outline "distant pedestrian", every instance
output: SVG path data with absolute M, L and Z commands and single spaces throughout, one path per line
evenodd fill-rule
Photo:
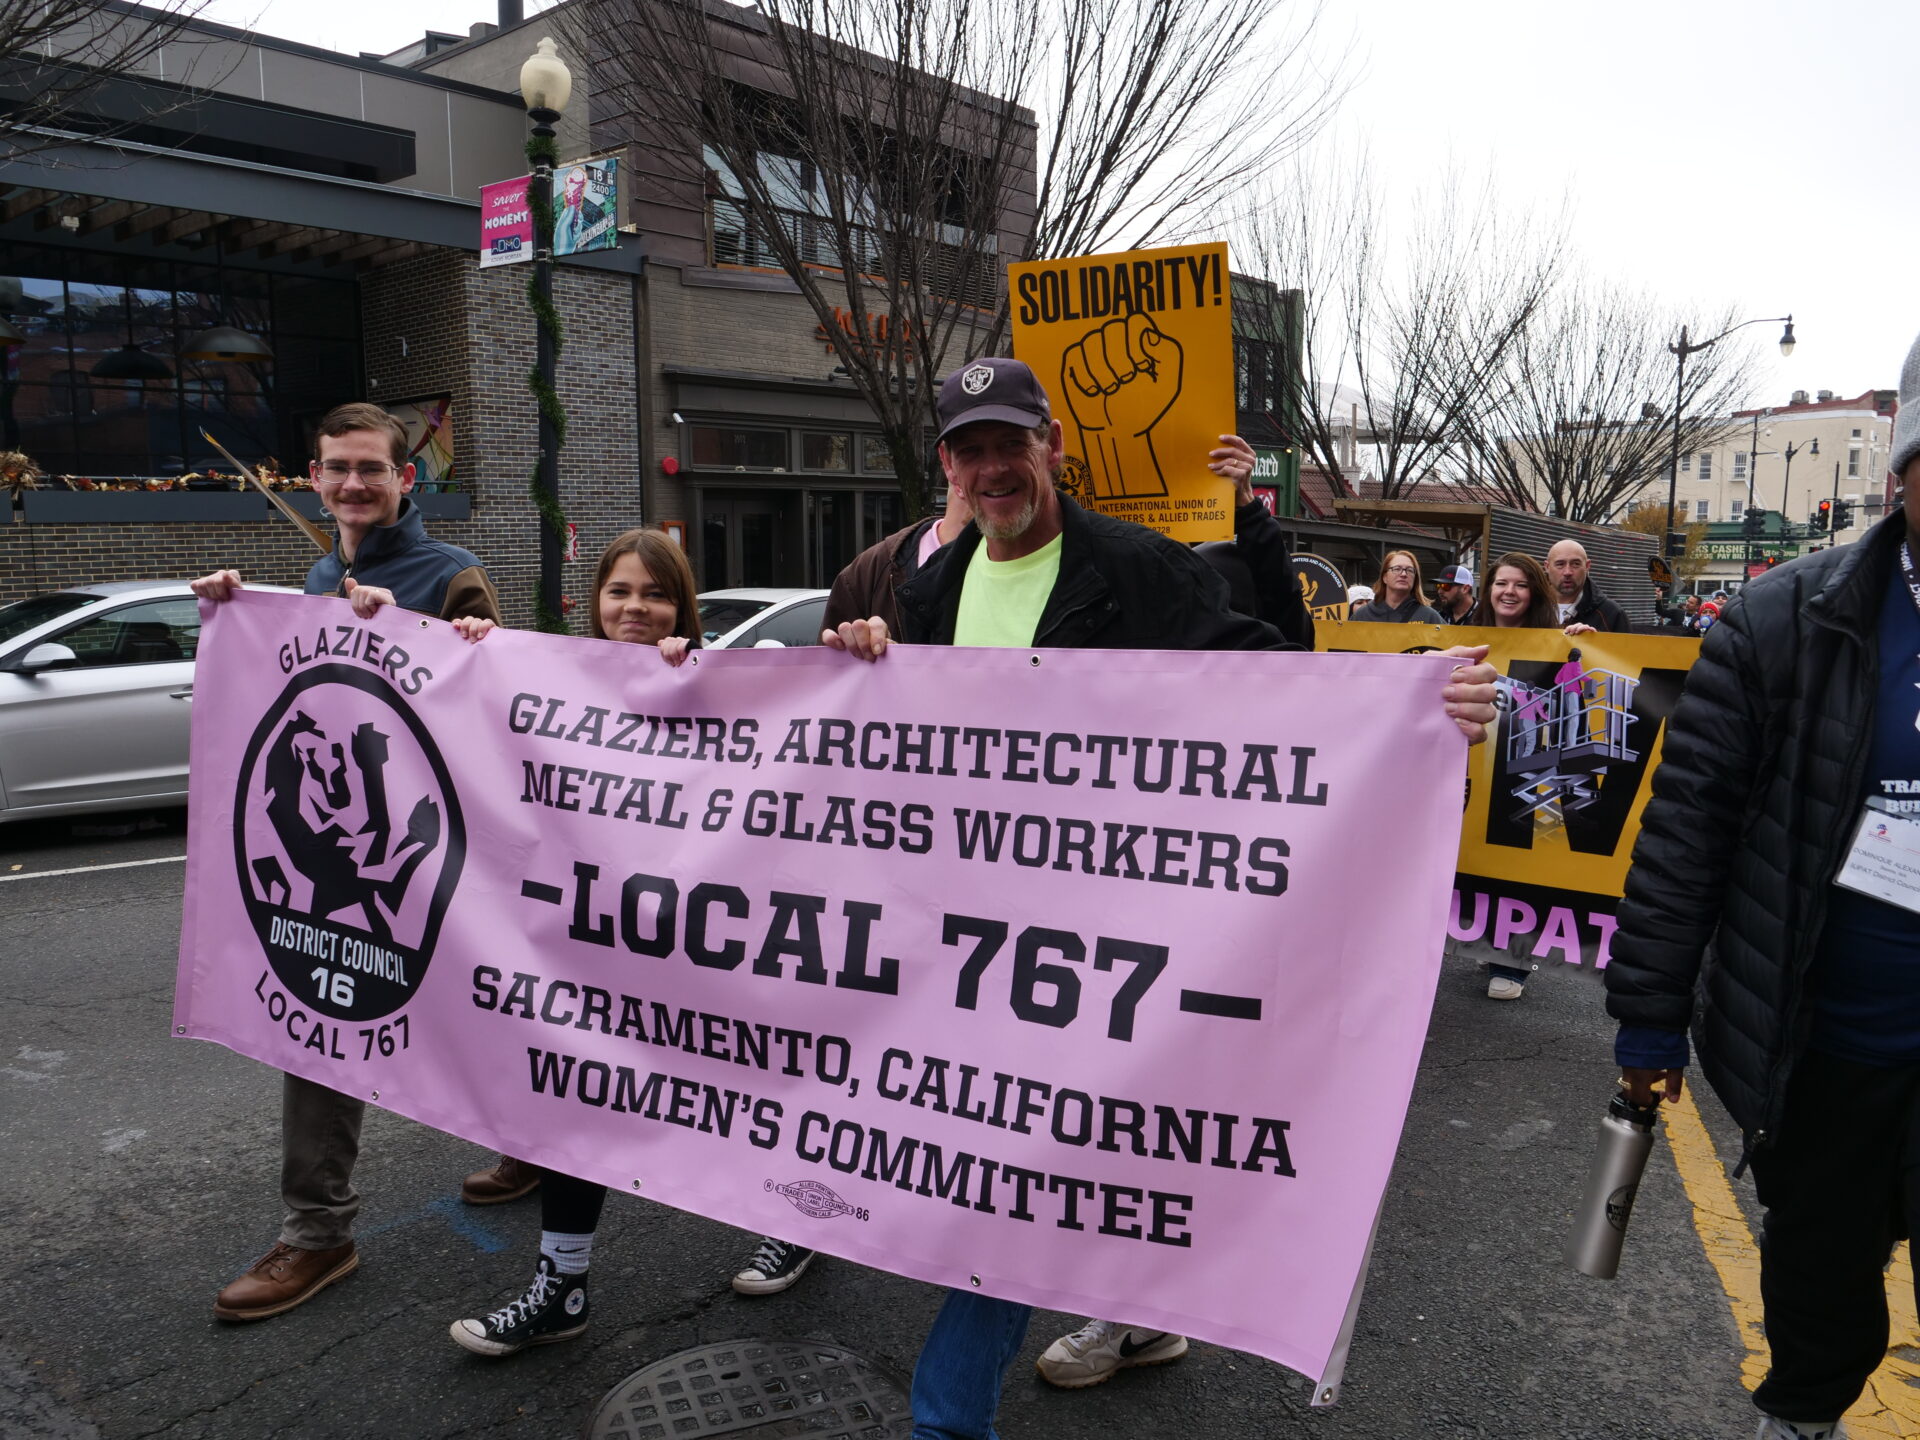
M 1591 579 L 1588 555 L 1581 542 L 1569 539 L 1560 541 L 1550 548 L 1545 568 L 1553 583 L 1561 624 L 1579 623 L 1596 630 L 1620 633 L 1630 632 L 1631 623 L 1625 612 L 1618 604 L 1601 594 Z
M 1445 625 L 1467 625 L 1477 602 L 1474 591 L 1475 578 L 1472 570 L 1461 563 L 1443 567 L 1434 581 L 1434 606 Z
M 1428 605 L 1418 560 L 1409 550 L 1394 550 L 1383 559 L 1374 599 L 1350 615 L 1353 620 L 1374 623 L 1416 623 L 1438 625 L 1443 623 L 1440 615 Z

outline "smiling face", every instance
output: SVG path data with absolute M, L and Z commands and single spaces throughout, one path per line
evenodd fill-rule
M 345 536 L 354 541 L 375 526 L 391 524 L 397 519 L 404 495 L 412 488 L 414 472 L 410 464 L 394 472 L 392 439 L 384 432 L 356 429 L 334 436 L 321 435 L 317 441 L 318 455 L 310 473 L 323 501 Z M 323 467 L 330 463 L 344 463 L 355 472 L 336 482 L 326 477 Z M 358 471 L 383 472 L 385 484 L 369 483 Z M 352 545 L 344 547 L 350 559 Z
M 603 583 L 596 600 L 601 628 L 606 638 L 627 643 L 656 644 L 673 633 L 677 606 L 667 590 L 655 580 L 638 554 L 628 553 L 617 556 Z
M 1490 583 L 1488 598 L 1497 626 L 1512 627 L 1522 623 L 1533 603 L 1532 586 L 1525 572 L 1513 566 L 1501 566 L 1496 571 Z
M 1060 506 L 1052 483 L 1063 459 L 1062 429 L 1058 421 L 1049 422 L 1044 440 L 1036 431 L 1005 422 L 982 420 L 959 428 L 941 444 L 940 453 L 948 480 L 970 506 L 976 523 L 988 541 L 990 558 L 1001 560 L 1027 554 L 1049 542 L 1060 530 Z

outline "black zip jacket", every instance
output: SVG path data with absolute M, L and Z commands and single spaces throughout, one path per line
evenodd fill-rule
M 1631 622 L 1622 607 L 1599 592 L 1590 579 L 1585 586 L 1572 614 L 1565 623 L 1577 623 L 1589 625 L 1601 632 L 1628 633 L 1631 629 Z
M 1692 1033 L 1703 1073 L 1745 1135 L 1748 1153 L 1776 1137 L 1788 1079 L 1810 1032 L 1807 980 L 1826 918 L 1829 886 L 1844 858 L 1859 812 L 1878 684 L 1877 621 L 1907 521 L 1896 511 L 1859 542 L 1795 560 L 1748 583 L 1707 633 L 1672 717 L 1628 873 L 1606 978 L 1608 1012 L 1622 1023 Z
M 360 541 L 351 564 L 345 562 L 338 547 L 312 565 L 303 588 L 309 595 L 340 595 L 345 578 L 390 590 L 400 608 L 446 619 L 471 616 L 501 621 L 497 596 L 481 562 L 470 551 L 428 538 L 420 511 L 410 498 L 403 497 L 400 511 L 393 524 L 371 528 Z
M 1059 574 L 1033 638 L 1035 647 L 1195 650 L 1294 649 L 1270 625 L 1230 610 L 1227 583 L 1195 552 L 1141 526 L 1090 512 L 1061 495 L 1063 533 Z M 905 642 L 952 644 L 963 583 L 975 549 L 983 542 L 978 527 L 969 526 L 895 592 Z

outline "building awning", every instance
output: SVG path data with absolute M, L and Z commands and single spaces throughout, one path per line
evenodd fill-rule
M 326 273 L 365 270 L 442 249 L 479 253 L 479 203 L 366 181 L 286 170 L 241 160 L 182 154 L 125 140 L 95 141 L 72 136 L 0 160 L 0 238 L 68 243 L 126 253 L 129 249 L 187 259 L 209 259 L 217 246 L 233 262 Z M 630 236 L 619 248 L 559 260 L 565 266 L 639 273 L 643 248 Z

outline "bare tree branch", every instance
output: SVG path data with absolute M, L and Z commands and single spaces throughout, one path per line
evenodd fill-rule
M 1503 390 L 1473 428 L 1471 447 L 1479 478 L 1516 504 L 1533 503 L 1551 513 L 1584 523 L 1613 523 L 1627 503 L 1656 490 L 1664 511 L 1665 482 L 1671 467 L 1676 368 L 1666 343 L 1698 319 L 1662 308 L 1645 295 L 1582 278 L 1563 285 L 1508 356 Z M 1681 451 L 1687 454 L 1721 445 L 1741 427 L 1729 419 L 1753 387 L 1752 347 L 1732 338 L 1689 357 L 1681 408 Z M 1716 334 L 1734 323 L 1731 315 L 1705 322 L 1697 333 Z
M 191 93 L 164 86 L 144 94 L 130 112 L 126 103 L 102 103 L 116 87 L 130 80 L 160 80 L 163 49 L 178 40 L 187 23 L 206 9 L 210 0 L 161 0 L 137 6 L 118 0 L 0 0 L 0 155 L 16 156 L 61 143 L 65 136 L 46 133 L 77 131 L 94 136 L 119 135 L 191 100 Z M 158 98 L 169 88 L 177 90 L 171 99 Z
M 1304 293 L 1298 400 L 1302 447 L 1332 475 L 1357 451 L 1363 455 L 1385 499 L 1401 498 L 1432 478 L 1468 479 L 1474 469 L 1468 443 L 1481 415 L 1503 392 L 1507 360 L 1552 288 L 1560 265 L 1564 223 L 1504 211 L 1490 183 L 1473 190 L 1450 174 L 1410 200 L 1393 226 L 1365 159 L 1325 155 L 1292 167 L 1281 187 L 1256 197 L 1235 225 L 1238 267 Z

